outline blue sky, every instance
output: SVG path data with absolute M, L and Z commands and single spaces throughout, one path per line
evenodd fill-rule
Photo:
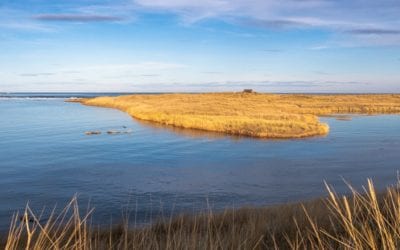
M 270 92 L 400 92 L 400 2 L 396 0 L 221 0 L 116 0 L 112 1 L 88 0 L 25 0 L 0 0 L 0 92 L 31 91 L 131 91 L 148 92 L 171 91 L 234 91 L 246 88 Z

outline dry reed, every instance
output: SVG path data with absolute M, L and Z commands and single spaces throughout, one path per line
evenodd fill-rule
M 297 204 L 292 204 L 263 208 L 255 208 L 229 209 L 222 213 L 215 214 L 210 211 L 196 215 L 182 215 L 172 218 L 165 218 L 154 224 L 143 228 L 130 228 L 127 222 L 118 227 L 107 229 L 99 229 L 91 226 L 89 219 L 91 210 L 81 216 L 75 197 L 57 217 L 54 214 L 44 223 L 27 207 L 21 218 L 16 215 L 12 220 L 5 249 L 137 249 L 398 249 L 400 245 L 400 193 L 398 187 L 389 187 L 385 193 L 378 195 L 370 179 L 366 188 L 360 193 L 350 187 L 352 195 L 340 197 L 328 185 L 328 198 Z

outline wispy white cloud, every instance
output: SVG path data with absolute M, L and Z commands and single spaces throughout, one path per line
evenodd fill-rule
M 19 76 L 26 77 L 31 77 L 46 76 L 52 76 L 56 74 L 54 73 L 21 73 L 23 74 L 19 74 Z
M 186 65 L 177 63 L 168 62 L 146 61 L 148 62 L 143 62 L 128 64 L 109 64 L 95 65 L 79 67 L 80 72 L 81 71 L 112 71 L 116 70 L 127 71 L 157 71 L 168 70 L 179 69 L 187 67 Z
M 207 19 L 220 19 L 233 24 L 271 30 L 310 29 L 323 29 L 341 35 L 340 38 L 345 40 L 350 38 L 353 42 L 358 42 L 360 37 L 364 38 L 363 46 L 369 42 L 373 45 L 379 44 L 375 36 L 380 36 L 382 45 L 394 44 L 399 45 L 400 35 L 400 20 L 397 15 L 400 11 L 400 2 L 396 0 L 354 0 L 350 1 L 344 0 L 239 0 L 132 0 L 128 1 L 118 1 L 101 3 L 97 2 L 61 4 L 53 3 L 51 9 L 37 9 L 36 13 L 2 8 L 0 19 L 0 28 L 5 28 L 19 30 L 48 31 L 54 28 L 50 23 L 55 21 L 64 22 L 86 23 L 91 22 L 105 22 L 122 23 L 131 22 L 143 13 L 173 13 L 180 16 L 185 25 Z
M 362 28 L 358 29 L 355 29 L 346 31 L 352 34 L 361 35 L 400 35 L 400 29 L 394 29 L 376 28 Z
M 45 25 L 38 24 L 34 22 L 26 21 L 19 21 L 7 20 L 7 21 L 0 23 L 0 29 L 2 29 L 14 31 L 19 31 L 38 32 L 53 32 L 55 29 L 52 27 Z
M 50 9 L 48 4 L 43 4 L 43 8 L 39 2 L 35 8 L 31 9 L 25 6 L 16 4 L 4 4 L 4 6 L 0 6 L 0 29 L 12 31 L 39 32 L 53 32 L 62 29 L 55 22 L 84 23 L 103 22 L 124 24 L 134 21 L 136 17 L 135 10 L 136 8 L 134 4 L 130 3 L 129 4 L 115 1 L 115 3 L 98 4 L 96 5 L 82 3 L 78 4 L 70 4 L 52 3 Z
M 41 21 L 51 21 L 70 22 L 106 22 L 121 21 L 125 20 L 122 17 L 109 15 L 87 14 L 41 14 L 33 16 L 33 19 Z
M 11 31 L 46 32 L 51 32 L 55 30 L 54 27 L 48 25 L 42 24 L 33 20 L 31 20 L 30 15 L 27 11 L 22 10 L 18 9 L 13 9 L 4 7 L 0 7 L 0 29 Z
M 370 40 L 370 35 L 374 35 L 382 37 L 382 44 L 386 45 L 391 43 L 398 44 L 398 39 L 388 38 L 384 37 L 400 36 L 399 28 L 400 26 L 400 19 L 397 17 L 400 12 L 400 2 L 397 0 L 383 0 L 379 1 L 371 0 L 355 0 L 351 1 L 341 0 L 305 0 L 301 1 L 297 0 L 214 0 L 216 1 L 208 0 L 203 1 L 191 0 L 135 0 L 136 4 L 146 10 L 153 10 L 171 12 L 181 16 L 183 21 L 192 22 L 212 18 L 219 18 L 237 24 L 244 25 L 273 30 L 280 29 L 322 29 L 336 33 L 342 33 L 343 37 L 364 36 L 367 42 Z M 375 44 L 376 40 L 372 39 L 371 44 Z
M 42 13 L 41 16 L 43 16 L 42 20 L 55 20 L 65 21 L 92 22 L 110 22 L 123 24 L 133 22 L 136 18 L 136 11 L 137 7 L 130 2 L 122 1 L 112 1 L 112 2 L 101 4 L 91 4 L 85 5 L 73 6 L 69 8 L 60 8 L 61 10 L 56 13 Z
M 4 78 L 12 81 L 25 82 L 29 82 L 33 79 L 40 81 L 40 80 L 47 81 L 59 82 L 60 80 L 73 82 L 77 79 L 91 79 L 91 81 L 100 82 L 108 82 L 112 79 L 120 81 L 133 81 L 138 79 L 136 78 L 153 78 L 161 76 L 161 74 L 189 67 L 183 64 L 167 62 L 148 61 L 150 62 L 143 62 L 127 64 L 110 64 L 88 65 L 83 65 L 71 67 L 55 67 L 53 72 L 39 72 L 19 70 L 13 74 L 9 73 Z

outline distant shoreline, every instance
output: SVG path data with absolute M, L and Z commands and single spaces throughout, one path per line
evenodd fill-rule
M 241 93 L 239 92 L 227 92 L 224 91 L 220 92 L 0 92 L 0 98 L 24 98 L 22 97 L 31 98 L 74 98 L 90 98 L 108 96 L 112 96 L 139 95 L 152 95 L 175 94 L 187 94 L 194 95 L 198 94 L 217 93 Z M 400 93 L 384 93 L 386 92 L 378 93 L 353 93 L 319 92 L 312 93 L 302 92 L 257 92 L 263 94 L 291 95 L 333 95 L 331 96 L 340 95 L 376 95 L 400 95 Z

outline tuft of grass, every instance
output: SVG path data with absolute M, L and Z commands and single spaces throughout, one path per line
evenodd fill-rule
M 323 116 L 337 114 L 400 114 L 400 95 L 387 94 L 375 95 L 319 95 L 285 94 L 232 93 L 207 93 L 205 94 L 176 94 L 146 95 L 134 95 L 114 97 L 100 97 L 89 99 L 80 99 L 79 101 L 86 105 L 115 108 L 126 112 L 135 118 L 142 120 L 179 127 L 255 137 L 270 138 L 300 138 L 314 136 L 322 136 L 329 133 L 329 126 L 319 121 L 318 116 Z
M 75 197 L 58 216 L 53 215 L 45 222 L 41 222 L 40 217 L 35 215 L 28 206 L 20 220 L 17 214 L 12 220 L 5 249 L 159 249 L 400 249 L 400 193 L 398 187 L 390 187 L 383 193 L 378 195 L 371 180 L 368 183 L 361 194 L 349 185 L 352 194 L 348 196 L 338 196 L 331 187 L 327 185 L 328 197 L 300 204 L 290 204 L 264 208 L 256 208 L 228 209 L 221 213 L 214 214 L 211 210 L 197 215 L 182 215 L 172 218 L 165 218 L 152 225 L 141 228 L 130 228 L 128 223 L 108 229 L 92 227 L 89 219 L 91 210 L 81 216 L 79 212 L 77 201 Z
M 42 214 L 36 215 L 27 204 L 25 211 L 21 214 L 15 213 L 12 219 L 6 243 L 4 249 L 8 250 L 9 249 L 95 249 L 92 244 L 96 243 L 90 239 L 91 232 L 91 228 L 88 220 L 93 210 L 87 211 L 87 213 L 83 215 L 80 214 L 77 199 L 76 195 L 56 217 L 54 209 L 49 218 L 47 218 L 45 222 L 42 222 Z

